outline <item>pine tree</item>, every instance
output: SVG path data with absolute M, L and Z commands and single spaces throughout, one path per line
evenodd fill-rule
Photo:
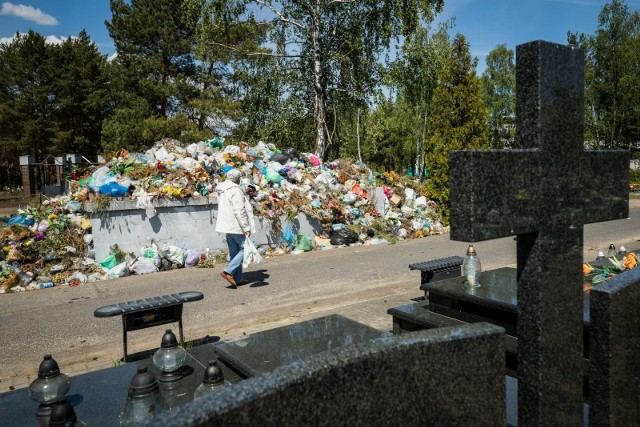
M 124 148 L 141 149 L 164 137 L 181 138 L 184 132 L 196 126 L 193 119 L 189 117 L 188 103 L 200 95 L 194 80 L 197 74 L 194 51 L 195 41 L 195 23 L 190 14 L 196 11 L 186 8 L 183 0 L 109 0 L 113 20 L 105 22 L 116 47 L 117 56 L 110 68 L 112 80 L 111 88 L 116 106 L 112 117 L 105 123 L 103 135 L 107 148 L 112 149 Z
M 11 148 L 9 153 L 13 155 L 33 154 L 39 162 L 49 153 L 54 131 L 52 117 L 55 99 L 52 95 L 55 76 L 53 64 L 53 52 L 43 36 L 30 30 L 26 35 L 17 34 L 11 44 L 0 44 L 0 143 Z
M 480 96 L 480 82 L 476 75 L 475 68 L 478 60 L 470 56 L 469 45 L 464 36 L 457 34 L 453 42 L 452 52 L 445 65 L 440 83 L 436 89 L 431 105 L 432 114 L 428 129 L 426 162 L 431 175 L 427 187 L 431 198 L 439 204 L 446 222 L 448 219 L 449 186 L 448 163 L 449 152 L 453 150 L 489 148 L 486 108 Z
M 79 153 L 85 156 L 93 156 L 101 152 L 101 142 L 102 124 L 107 111 L 108 93 L 106 67 L 106 57 L 98 52 L 97 46 L 91 41 L 84 29 L 78 37 L 68 38 L 60 46 L 52 46 L 55 54 L 55 66 L 58 72 L 54 82 L 55 104 L 55 111 L 52 118 L 55 122 L 55 133 L 52 139 L 53 145 L 52 149 L 59 153 Z

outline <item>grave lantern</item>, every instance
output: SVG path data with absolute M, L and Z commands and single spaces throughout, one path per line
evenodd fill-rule
M 168 328 L 162 338 L 160 349 L 153 355 L 153 364 L 162 371 L 159 381 L 162 382 L 172 382 L 180 380 L 182 377 L 181 368 L 186 358 L 186 351 L 178 343 L 175 334 Z
M 50 354 L 47 354 L 39 365 L 38 376 L 28 387 L 29 396 L 40 404 L 36 412 L 36 416 L 42 426 L 48 426 L 51 414 L 53 404 L 62 400 L 70 388 L 70 380 L 68 376 L 61 372 L 57 363 Z
M 479 278 L 481 271 L 481 264 L 475 249 L 473 245 L 469 245 L 466 253 L 466 257 L 463 262 L 462 267 L 462 274 L 465 278 L 465 285 L 471 287 L 475 287 L 480 286 Z
M 218 390 L 226 384 L 223 373 L 216 360 L 211 360 L 208 367 L 204 370 L 203 381 L 196 389 L 194 393 L 194 399 L 201 397 Z
M 608 250 L 607 255 L 608 258 L 613 257 L 617 254 L 617 252 L 614 244 L 612 243 L 611 243 Z
M 78 420 L 72 405 L 65 400 L 63 400 L 54 404 L 52 409 L 49 427 L 87 427 L 86 423 L 80 420 Z
M 119 420 L 121 426 L 130 426 L 137 425 L 154 416 L 164 408 L 161 402 L 158 382 L 153 374 L 148 372 L 146 367 L 139 367 L 137 373 L 131 380 L 128 391 L 128 397 L 124 407 L 120 415 Z

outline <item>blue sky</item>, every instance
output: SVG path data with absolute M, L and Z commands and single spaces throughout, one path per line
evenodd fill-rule
M 486 54 L 499 44 L 504 43 L 513 50 L 517 44 L 540 39 L 565 44 L 567 31 L 594 34 L 598 24 L 598 15 L 606 0 L 445 0 L 445 8 L 438 21 L 456 16 L 456 24 L 452 33 L 462 32 L 470 43 L 472 55 L 478 57 L 478 74 L 482 73 Z M 55 41 L 71 35 L 76 35 L 85 28 L 102 53 L 112 55 L 115 50 L 104 24 L 104 20 L 110 20 L 109 0 L 18 0 L 0 2 L 0 41 L 9 39 L 17 32 L 25 32 L 32 29 Z M 640 0 L 627 0 L 626 4 L 633 10 L 640 10 Z

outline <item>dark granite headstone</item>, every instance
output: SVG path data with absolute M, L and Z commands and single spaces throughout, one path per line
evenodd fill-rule
M 579 49 L 541 41 L 517 46 L 517 150 L 458 151 L 450 154 L 451 239 L 477 241 L 517 235 L 518 293 L 518 321 L 519 425 L 582 425 L 582 283 L 583 223 L 626 218 L 628 214 L 628 152 L 610 151 L 587 152 L 583 148 L 583 101 L 584 57 Z
M 477 425 L 494 426 L 505 425 L 505 395 L 503 329 L 485 322 L 455 327 L 443 328 L 375 339 L 367 343 L 341 348 L 303 359 L 260 376 L 248 379 L 212 395 L 178 407 L 153 419 L 149 425 L 164 426 L 197 426 L 212 425 L 263 426 L 408 425 Z
M 591 338 L 589 395 L 590 413 L 589 417 L 590 425 L 597 426 L 640 426 L 640 318 L 639 314 L 640 300 L 640 268 L 635 268 L 591 289 L 591 321 L 590 334 Z

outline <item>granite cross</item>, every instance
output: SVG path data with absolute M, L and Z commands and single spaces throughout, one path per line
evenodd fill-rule
M 518 388 L 519 426 L 552 425 L 583 425 L 583 385 L 582 286 L 583 224 L 628 217 L 628 180 L 629 154 L 625 151 L 585 151 L 583 147 L 583 120 L 584 56 L 580 49 L 541 41 L 517 46 L 516 80 L 517 84 L 516 119 L 517 123 L 516 150 L 457 151 L 450 154 L 451 239 L 471 242 L 517 235 L 518 303 Z

